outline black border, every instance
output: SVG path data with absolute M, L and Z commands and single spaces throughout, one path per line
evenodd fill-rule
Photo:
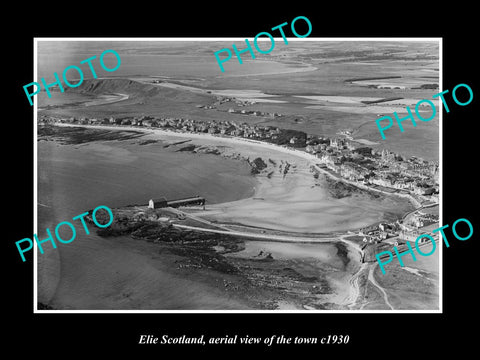
M 475 267 L 478 245 L 478 216 L 472 206 L 476 193 L 475 125 L 478 113 L 476 53 L 474 9 L 434 3 L 426 5 L 399 3 L 374 6 L 368 3 L 352 5 L 343 2 L 336 9 L 323 3 L 281 6 L 263 11 L 244 3 L 202 4 L 197 10 L 185 3 L 177 10 L 159 3 L 154 5 L 138 4 L 127 9 L 122 5 L 108 4 L 112 8 L 101 9 L 96 5 L 86 4 L 74 10 L 31 9 L 13 29 L 3 29 L 8 38 L 6 50 L 15 55 L 5 56 L 4 71 L 7 77 L 4 95 L 8 116 L 4 119 L 5 127 L 3 147 L 6 164 L 4 190 L 13 196 L 8 201 L 6 235 L 2 244 L 8 265 L 6 271 L 7 287 L 4 293 L 7 304 L 4 310 L 8 319 L 7 345 L 18 351 L 28 343 L 34 351 L 57 352 L 59 356 L 72 354 L 57 351 L 69 349 L 79 353 L 105 350 L 110 354 L 133 350 L 140 356 L 148 352 L 160 357 L 167 352 L 195 351 L 200 355 L 220 350 L 240 354 L 251 350 L 264 355 L 273 353 L 294 354 L 310 350 L 314 355 L 338 354 L 347 351 L 355 351 L 356 356 L 389 356 L 383 351 L 404 352 L 407 357 L 413 348 L 423 350 L 431 356 L 432 351 L 452 347 L 466 349 L 474 345 L 474 332 L 466 327 L 476 310 L 475 282 Z M 475 228 L 473 238 L 464 242 L 453 240 L 450 248 L 444 248 L 444 314 L 103 314 L 33 314 L 33 256 L 22 263 L 13 242 L 33 234 L 33 108 L 28 105 L 22 86 L 33 80 L 33 37 L 250 37 L 300 15 L 308 17 L 314 27 L 310 37 L 443 37 L 443 89 L 451 89 L 459 83 L 469 84 L 474 92 L 474 101 L 464 108 L 456 107 L 443 116 L 443 199 L 444 223 L 451 225 L 457 218 L 468 218 Z M 233 335 L 268 336 L 274 334 L 297 336 L 319 336 L 331 334 L 348 334 L 351 342 L 346 346 L 279 346 L 268 348 L 261 346 L 170 347 L 137 345 L 139 334 L 153 334 L 159 336 L 165 333 L 172 335 Z

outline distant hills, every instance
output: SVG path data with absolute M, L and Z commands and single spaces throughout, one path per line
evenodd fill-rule
M 77 88 L 65 88 L 66 91 L 73 92 L 84 95 L 96 96 L 114 94 L 124 94 L 129 96 L 129 100 L 122 102 L 123 105 L 129 105 L 135 103 L 157 105 L 161 104 L 165 105 L 170 104 L 196 104 L 205 102 L 210 103 L 214 97 L 213 95 L 193 93 L 189 91 L 161 86 L 137 81 L 131 79 L 117 78 L 108 78 L 104 79 L 92 79 L 86 80 Z
M 113 79 L 94 79 L 84 80 L 81 86 L 74 88 L 65 87 L 65 91 L 86 94 L 98 95 L 119 93 L 128 95 L 132 97 L 140 96 L 145 97 L 149 97 L 157 95 L 164 92 L 162 88 L 152 85 L 138 82 L 133 80 L 112 78 Z
M 187 117 L 203 115 L 210 118 L 212 113 L 205 114 L 204 110 L 200 110 L 195 106 L 199 104 L 208 105 L 215 101 L 215 96 L 210 94 L 201 94 L 186 90 L 166 87 L 123 78 L 106 78 L 102 79 L 92 79 L 86 80 L 77 88 L 65 87 L 65 93 L 80 95 L 74 102 L 69 98 L 62 104 L 62 94 L 55 94 L 55 104 L 51 106 L 44 105 L 46 115 L 93 117 L 118 116 L 132 116 L 145 115 L 171 117 Z M 128 99 L 109 103 L 108 96 L 116 94 L 128 95 Z M 105 103 L 102 103 L 102 98 L 105 98 Z M 97 104 L 91 103 L 97 101 Z

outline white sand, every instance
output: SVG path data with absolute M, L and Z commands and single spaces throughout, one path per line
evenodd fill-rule
M 253 226 L 278 230 L 313 233 L 319 233 L 360 227 L 379 220 L 381 214 L 350 206 L 338 200 L 330 199 L 325 189 L 318 187 L 312 187 L 314 183 L 312 174 L 308 173 L 304 168 L 288 175 L 284 178 L 281 174 L 276 174 L 270 179 L 259 177 L 260 184 L 256 190 L 254 197 L 233 202 L 209 206 L 206 214 L 209 218 L 222 222 L 233 222 Z
M 109 104 L 126 100 L 130 97 L 126 94 L 122 94 L 118 93 L 120 94 L 108 95 L 98 95 L 98 98 L 94 100 L 90 101 L 84 103 L 84 106 L 93 106 Z
M 316 163 L 315 156 L 302 151 L 291 149 L 262 142 L 237 138 L 226 138 L 208 134 L 178 133 L 156 129 L 146 129 L 135 127 L 101 126 L 104 128 L 143 131 L 150 133 L 144 138 L 178 141 L 177 137 L 190 138 L 194 144 L 223 146 L 223 154 L 228 155 L 239 154 L 243 157 L 248 157 L 252 160 L 259 156 L 270 166 L 262 175 L 258 175 L 258 185 L 252 198 L 245 199 L 221 204 L 207 205 L 207 211 L 195 214 L 220 222 L 229 222 L 283 231 L 288 231 L 306 233 L 322 233 L 360 228 L 382 220 L 384 211 L 391 210 L 364 198 L 353 198 L 335 199 L 330 197 L 325 183 L 315 187 L 315 181 L 309 169 L 311 164 Z M 288 173 L 284 178 L 279 168 L 282 161 L 292 164 Z M 266 176 L 266 172 L 275 171 L 269 180 Z M 278 164 L 274 167 L 267 159 L 273 160 Z
M 304 95 L 300 96 L 295 96 L 301 98 L 306 98 L 312 100 L 314 100 L 320 102 L 332 102 L 336 103 L 357 104 L 363 104 L 360 102 L 365 101 L 373 101 L 380 100 L 383 98 L 375 97 L 368 97 L 346 96 L 333 96 L 335 95 L 327 96 L 321 96 L 315 95 L 309 96 Z

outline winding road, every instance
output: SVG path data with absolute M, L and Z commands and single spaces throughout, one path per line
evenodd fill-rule
M 349 279 L 350 291 L 349 295 L 343 300 L 342 305 L 348 306 L 350 309 L 355 306 L 358 300 L 358 298 L 360 294 L 360 289 L 358 281 L 359 281 L 360 276 L 364 270 L 366 270 L 368 266 L 368 263 L 363 263 L 358 271 Z
M 380 286 L 374 277 L 374 270 L 377 263 L 363 263 L 361 267 L 349 280 L 350 288 L 350 292 L 348 296 L 343 300 L 342 305 L 348 306 L 349 309 L 351 309 L 357 305 L 358 299 L 360 295 L 360 291 L 359 280 L 364 271 L 368 271 L 368 279 L 374 286 L 378 288 L 382 295 L 385 303 L 391 310 L 395 309 L 389 301 L 388 296 L 384 288 Z M 364 300 L 359 310 L 363 310 L 365 306 L 370 303 Z
M 182 229 L 222 234 L 226 234 L 263 240 L 283 242 L 300 242 L 317 243 L 324 242 L 341 241 L 353 246 L 356 250 L 361 251 L 360 246 L 343 238 L 350 235 L 343 235 L 338 238 L 329 238 L 315 239 L 298 236 L 285 236 L 279 235 L 261 234 L 246 232 L 234 231 L 220 225 L 212 223 L 204 219 L 201 219 L 191 214 L 175 209 L 169 209 L 176 213 L 181 214 L 211 226 L 221 228 L 219 229 L 207 229 L 193 226 L 178 224 L 172 224 L 172 226 Z M 362 274 L 368 270 L 368 279 L 382 294 L 386 305 L 393 311 L 394 308 L 388 300 L 388 296 L 383 287 L 380 286 L 374 277 L 374 270 L 378 263 L 362 263 L 359 269 L 348 281 L 350 288 L 349 294 L 343 300 L 342 305 L 346 306 L 350 309 L 356 306 L 360 295 L 360 289 L 359 280 Z M 361 309 L 368 303 L 363 303 Z
M 258 234 L 254 233 L 224 230 L 208 229 L 186 225 L 176 224 L 172 224 L 173 227 L 184 229 L 222 234 L 226 234 L 238 236 L 243 237 L 274 241 L 281 242 L 292 242 L 313 243 L 330 242 L 337 241 L 339 238 L 315 238 L 295 236 L 270 235 L 268 234 Z M 218 226 L 217 224 L 211 224 L 214 226 Z

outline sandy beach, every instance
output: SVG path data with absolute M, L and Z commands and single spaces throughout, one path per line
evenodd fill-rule
M 85 102 L 84 106 L 94 106 L 98 105 L 111 104 L 117 102 L 123 101 L 129 98 L 129 95 L 125 94 L 113 94 L 109 95 L 99 95 L 97 100 L 89 101 Z
M 144 129 L 136 127 L 100 126 L 105 129 L 142 131 L 147 134 L 143 139 L 160 139 L 164 142 L 176 142 L 179 138 L 190 138 L 195 145 L 214 146 L 221 149 L 223 157 L 242 157 L 252 160 L 260 156 L 269 166 L 263 173 L 256 176 L 258 183 L 253 196 L 245 199 L 219 204 L 207 204 L 206 211 L 195 214 L 209 220 L 224 223 L 233 223 L 281 231 L 305 233 L 325 233 L 357 229 L 381 221 L 386 213 L 401 213 L 410 206 L 406 200 L 390 197 L 373 198 L 359 193 L 340 199 L 333 198 L 329 193 L 327 183 L 321 179 L 315 180 L 309 167 L 316 162 L 316 157 L 305 152 L 258 141 L 236 138 L 226 138 L 207 134 L 179 133 L 156 129 Z M 77 126 L 75 125 L 63 124 L 62 126 Z M 284 173 L 288 162 L 288 172 Z

